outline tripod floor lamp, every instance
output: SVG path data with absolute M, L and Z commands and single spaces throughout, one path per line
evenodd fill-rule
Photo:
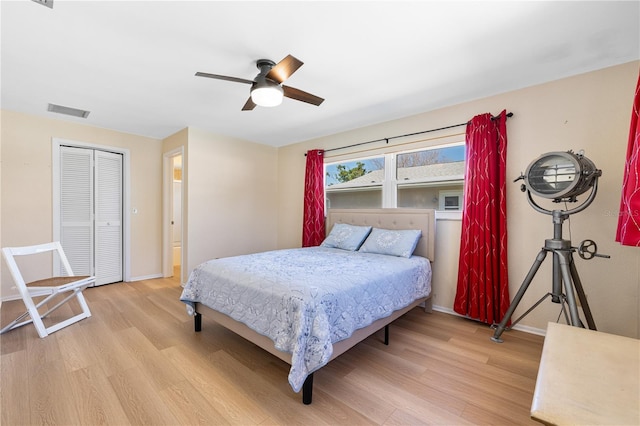
M 491 340 L 502 343 L 501 335 L 506 329 L 510 319 L 547 255 L 551 254 L 553 259 L 552 290 L 541 298 L 522 315 L 512 323 L 511 328 L 549 297 L 552 302 L 560 304 L 567 324 L 584 328 L 584 324 L 580 318 L 576 296 L 582 308 L 589 329 L 597 330 L 573 258 L 573 253 L 577 251 L 581 258 L 588 260 L 598 257 L 610 257 L 597 253 L 597 244 L 592 240 L 585 240 L 577 247 L 572 246 L 571 241 L 563 238 L 563 223 L 570 215 L 583 211 L 592 203 L 596 196 L 598 179 L 602 173 L 582 152 L 576 153 L 568 152 L 552 152 L 544 154 L 529 165 L 525 173 L 515 180 L 525 180 L 520 189 L 527 194 L 528 203 L 538 212 L 552 216 L 553 228 L 553 238 L 547 239 L 535 259 L 521 286 L 510 305 L 503 319 L 497 326 Z M 558 209 L 549 210 L 542 207 L 534 200 L 533 195 L 552 200 L 556 203 L 577 203 L 577 196 L 590 191 L 586 199 L 576 207 L 564 210 Z

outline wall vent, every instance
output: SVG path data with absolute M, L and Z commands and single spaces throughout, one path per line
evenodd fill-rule
M 31 0 L 33 1 L 40 4 L 48 7 L 52 9 L 53 7 L 53 0 Z
M 48 111 L 67 115 L 84 118 L 87 118 L 90 112 L 89 111 L 72 108 L 53 104 L 49 103 L 48 106 Z

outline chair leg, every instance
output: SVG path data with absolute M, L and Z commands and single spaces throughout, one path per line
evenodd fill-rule
M 40 316 L 42 318 L 44 318 L 64 304 L 72 298 L 76 297 L 81 306 L 83 312 L 87 312 L 89 309 L 83 296 L 80 289 L 73 290 L 74 291 L 59 302 L 52 308 Z M 43 304 L 47 302 L 54 297 L 61 293 L 57 293 L 47 297 L 36 306 L 36 308 L 40 308 Z
M 28 309 L 33 323 L 37 331 L 40 338 L 48 337 L 48 332 L 36 307 L 34 306 L 29 308 Z
M 85 288 L 79 288 L 74 290 L 72 294 L 67 297 L 39 318 L 40 322 L 42 323 L 41 319 L 65 303 L 70 299 L 75 296 L 82 309 L 82 312 L 66 320 L 57 323 L 49 327 L 45 328 L 44 332 L 48 333 L 44 336 L 40 335 L 40 337 L 44 337 L 67 326 L 86 318 L 90 317 L 91 313 L 82 292 Z
M 82 290 L 78 291 L 77 296 L 76 296 L 79 303 L 86 318 L 91 317 L 91 312 L 82 292 L 84 288 Z
M 0 334 L 2 334 L 8 331 L 21 326 L 24 325 L 31 323 L 32 321 L 31 319 L 20 323 L 18 322 L 20 321 L 27 316 L 29 316 L 29 311 L 26 311 L 10 323 L 0 330 Z
M 36 305 L 31 301 L 27 307 L 31 317 L 34 325 L 37 331 L 40 338 L 47 337 L 50 333 L 49 329 L 43 323 L 42 319 L 59 307 L 64 303 L 68 301 L 70 297 L 73 297 L 73 294 L 67 297 L 57 304 L 51 309 L 41 315 L 38 310 L 39 308 L 53 298 L 59 294 L 55 293 L 46 297 L 42 300 Z

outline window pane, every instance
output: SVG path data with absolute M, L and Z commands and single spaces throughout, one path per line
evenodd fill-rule
M 327 192 L 327 208 L 382 208 L 382 189 L 379 187 L 362 190 L 351 190 L 345 191 Z
M 376 157 L 378 158 L 361 159 L 325 165 L 325 180 L 326 204 L 327 208 L 382 208 L 382 184 L 384 180 L 384 157 Z
M 384 157 L 380 157 L 370 159 L 349 161 L 340 163 L 328 164 L 324 167 L 326 176 L 325 185 L 327 189 L 338 189 L 347 187 L 376 184 L 378 185 L 382 183 L 384 179 Z
M 396 177 L 399 184 L 412 181 L 427 182 L 462 180 L 464 176 L 464 170 L 465 164 L 464 160 L 465 154 L 465 149 L 463 145 L 398 154 L 397 158 Z

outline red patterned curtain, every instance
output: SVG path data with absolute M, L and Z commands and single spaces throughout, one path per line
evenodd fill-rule
M 640 135 L 640 74 L 639 76 L 632 111 L 627 153 L 625 166 L 618 224 L 616 236 L 616 240 L 624 245 L 635 246 L 640 247 Z
M 507 152 L 506 111 L 502 111 L 498 117 L 494 118 L 489 113 L 476 116 L 466 126 L 466 169 L 465 176 L 464 209 L 462 217 L 462 231 L 456 296 L 454 302 L 454 312 L 491 324 L 498 322 L 502 319 L 510 304 L 508 286 L 507 263 L 506 194 L 506 156 Z
M 323 150 L 311 150 L 307 152 L 306 162 L 304 202 L 303 223 L 303 236 L 302 247 L 318 246 L 324 240 L 325 236 L 324 197 L 324 185 Z

